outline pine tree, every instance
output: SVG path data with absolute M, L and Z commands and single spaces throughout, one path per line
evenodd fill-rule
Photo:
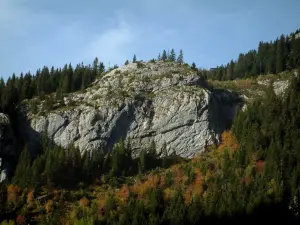
M 193 70 L 196 70 L 197 68 L 195 63 L 193 62 L 191 66 L 192 71 Z
M 227 65 L 227 78 L 228 80 L 232 80 L 234 77 L 234 73 L 233 75 L 234 69 L 234 63 L 232 59 L 230 63 L 230 64 Z
M 133 61 L 131 62 L 136 63 L 137 59 L 135 54 L 134 53 L 133 60 Z
M 182 64 L 183 62 L 183 52 L 181 48 L 177 59 L 177 63 Z
M 99 61 L 97 57 L 96 57 L 93 62 L 93 68 L 92 79 L 94 79 L 97 75 L 99 71 L 99 64 L 98 66 L 99 62 Z
M 276 61 L 276 73 L 279 73 L 283 71 L 284 69 L 284 61 L 283 57 L 284 51 L 284 37 L 283 36 L 278 40 L 277 41 Z
M 161 59 L 161 55 L 160 52 L 157 58 L 158 61 L 162 60 Z
M 168 60 L 174 62 L 176 59 L 176 54 L 174 49 L 172 48 L 170 53 L 169 56 Z
M 30 168 L 31 160 L 29 152 L 26 146 L 25 147 L 19 157 L 18 163 L 15 172 L 13 179 L 13 183 L 23 188 L 28 187 L 30 182 Z
M 167 54 L 165 50 L 164 49 L 162 55 L 161 59 L 162 61 L 166 61 L 167 59 Z

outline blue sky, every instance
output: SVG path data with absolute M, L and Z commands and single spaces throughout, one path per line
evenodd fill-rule
M 287 34 L 300 28 L 300 0 L 185 0 L 112 0 L 108 1 L 100 0 L 53 0 L 49 1 L 39 0 L 0 0 L 0 75 L 6 78 L 14 72 L 18 75 L 22 72 L 33 71 L 46 65 L 62 66 L 66 63 L 76 64 L 82 62 L 91 63 L 96 56 L 106 64 L 117 64 L 122 65 L 126 59 L 132 60 L 133 53 L 140 59 L 147 60 L 156 56 L 164 49 L 174 48 L 178 51 L 183 48 L 185 61 L 189 63 L 195 62 L 199 67 L 207 68 L 216 66 L 237 58 L 239 53 L 256 48 L 260 40 L 266 41 L 273 40 L 281 34 Z

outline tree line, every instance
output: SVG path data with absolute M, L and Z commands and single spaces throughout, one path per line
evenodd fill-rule
M 46 66 L 39 70 L 34 74 L 30 72 L 23 74 L 22 72 L 19 77 L 14 74 L 8 78 L 6 84 L 2 77 L 0 80 L 0 109 L 2 112 L 10 114 L 15 106 L 15 104 L 25 99 L 30 99 L 34 97 L 38 97 L 44 99 L 46 94 L 56 93 L 56 98 L 61 100 L 64 94 L 76 91 L 83 90 L 94 81 L 97 76 L 105 72 L 105 65 L 96 58 L 95 59 L 92 65 L 85 66 L 83 63 L 79 64 L 74 68 L 71 64 L 67 64 L 62 68 L 57 68 L 51 67 L 50 69 Z
M 241 53 L 236 61 L 232 60 L 225 65 L 218 66 L 217 68 L 212 68 L 208 76 L 210 79 L 217 80 L 231 80 L 241 78 L 248 78 L 254 76 L 269 74 L 277 74 L 286 70 L 296 69 L 300 67 L 300 40 L 299 36 L 300 30 L 297 31 L 288 35 L 282 35 L 274 41 L 266 42 L 261 41 L 258 46 L 257 50 L 251 50 L 245 54 Z

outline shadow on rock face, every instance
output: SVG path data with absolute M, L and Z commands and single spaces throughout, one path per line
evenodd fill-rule
M 222 132 L 231 128 L 237 109 L 241 109 L 242 108 L 244 104 L 242 98 L 237 94 L 224 89 L 214 89 L 211 96 L 208 110 L 209 112 L 209 127 L 213 132 L 217 134 L 221 134 Z

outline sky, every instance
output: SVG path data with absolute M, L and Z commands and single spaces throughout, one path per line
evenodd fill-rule
M 46 66 L 62 67 L 66 62 L 75 65 L 82 62 L 89 65 L 97 57 L 107 65 L 123 65 L 127 59 L 132 60 L 134 53 L 139 60 L 148 60 L 152 58 L 156 58 L 159 52 L 173 48 L 178 52 L 182 48 L 185 61 L 189 63 L 195 62 L 199 68 L 209 68 L 226 63 L 233 59 L 237 59 L 238 55 L 257 48 L 259 41 L 272 41 L 282 34 L 288 34 L 300 28 L 300 0 L 294 0 L 137 0 L 53 0 L 49 1 L 39 0 L 0 0 L 0 75 L 6 79 L 14 73 L 18 75 L 22 72 L 34 72 L 39 68 Z

